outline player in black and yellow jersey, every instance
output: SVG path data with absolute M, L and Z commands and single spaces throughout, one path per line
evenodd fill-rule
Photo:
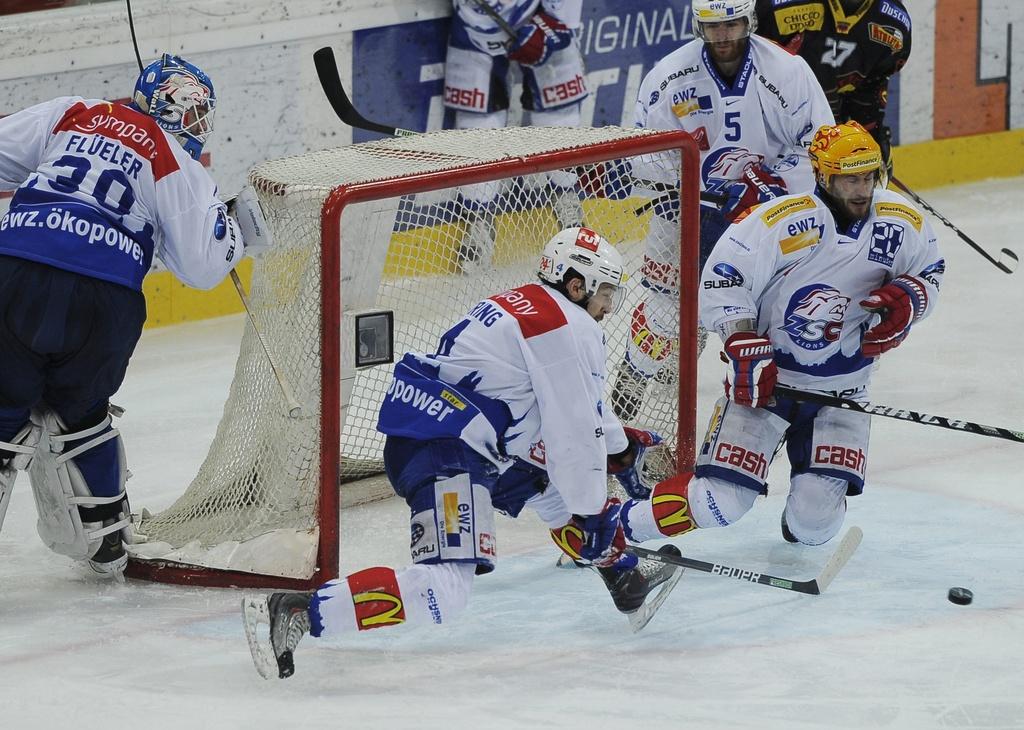
M 837 122 L 855 120 L 867 129 L 880 145 L 886 165 L 891 174 L 890 131 L 884 122 L 889 80 L 907 62 L 911 47 L 911 19 L 901 0 L 757 0 L 757 33 L 773 40 L 807 61 L 825 92 Z

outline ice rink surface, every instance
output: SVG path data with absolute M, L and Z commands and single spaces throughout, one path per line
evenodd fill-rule
M 476 582 L 469 608 L 458 624 L 431 629 L 375 631 L 337 641 L 305 639 L 296 654 L 297 675 L 287 681 L 263 681 L 253 669 L 241 626 L 238 591 L 96 581 L 42 545 L 34 530 L 35 510 L 27 479 L 20 477 L 0 540 L 0 727 L 13 729 L 222 728 L 644 728 L 1024 728 L 1024 444 L 881 418 L 874 419 L 866 494 L 851 500 L 846 524 L 864 528 L 864 543 L 825 593 L 814 597 L 689 571 L 651 624 L 641 634 L 631 635 L 595 573 L 554 570 L 555 550 L 539 520 L 499 518 L 499 570 Z M 940 307 L 876 371 L 870 401 L 1024 431 L 1024 273 L 1002 274 L 931 217 L 948 265 Z M 133 508 L 161 509 L 172 502 L 194 475 L 216 428 L 233 369 L 242 319 L 230 318 L 146 332 L 115 402 L 128 409 L 120 424 L 127 445 Z M 833 550 L 784 543 L 777 527 L 788 484 L 784 458 L 770 474 L 770 493 L 735 527 L 692 534 L 677 541 L 686 555 L 800 579 L 813 578 Z M 924 197 L 989 251 L 1008 246 L 1024 254 L 1024 177 L 927 191 Z M 379 564 L 407 564 L 408 520 L 404 504 L 389 500 L 343 513 L 342 572 Z M 717 351 L 707 348 L 702 396 L 713 398 Z M 976 598 L 969 607 L 945 600 L 950 586 L 969 586 Z

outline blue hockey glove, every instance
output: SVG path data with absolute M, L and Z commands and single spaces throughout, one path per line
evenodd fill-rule
M 723 217 L 731 223 L 744 212 L 753 206 L 788 193 L 786 185 L 783 179 L 761 165 L 750 165 L 745 169 L 741 178 L 727 184 L 723 187 L 723 192 L 729 196 L 727 201 L 723 204 L 721 209 Z
M 595 515 L 573 517 L 576 526 L 582 533 L 582 543 L 579 556 L 600 568 L 613 567 L 618 570 L 626 570 L 637 566 L 638 561 L 636 557 L 624 552 L 626 546 L 623 528 L 620 520 L 621 504 L 618 499 L 610 498 L 606 502 L 601 512 Z
M 626 427 L 624 429 L 628 442 L 627 450 L 617 454 L 608 456 L 607 470 L 609 474 L 616 478 L 630 497 L 636 499 L 646 499 L 650 494 L 652 488 L 642 481 L 640 470 L 647 448 L 663 443 L 663 438 L 656 432 Z
M 508 58 L 525 66 L 539 66 L 546 62 L 552 52 L 564 49 L 572 42 L 573 31 L 555 17 L 540 11 L 533 15 L 527 23 L 517 29 L 517 34 L 509 46 Z

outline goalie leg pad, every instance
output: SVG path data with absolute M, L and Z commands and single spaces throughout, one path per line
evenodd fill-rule
M 0 441 L 0 530 L 2 528 L 17 474 L 18 469 L 26 469 L 35 451 L 35 446 L 38 442 L 39 432 L 31 423 L 27 423 L 10 442 Z
M 127 471 L 123 446 L 118 430 L 112 428 L 109 414 L 93 426 L 68 434 L 60 418 L 52 412 L 32 415 L 40 430 L 40 440 L 28 470 L 38 512 L 37 530 L 44 543 L 53 551 L 78 560 L 89 559 L 96 555 L 107 535 L 128 529 L 130 521 L 125 485 Z

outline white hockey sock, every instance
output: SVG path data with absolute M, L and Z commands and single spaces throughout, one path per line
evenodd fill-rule
M 354 574 L 344 579 L 329 582 L 316 591 L 310 610 L 314 636 L 334 636 L 357 630 L 365 630 L 403 623 L 415 625 L 444 623 L 452 620 L 462 611 L 468 601 L 476 565 L 469 563 L 443 563 L 429 565 L 417 564 L 396 571 L 389 568 L 374 568 Z M 364 581 L 367 575 L 375 585 L 371 590 Z

